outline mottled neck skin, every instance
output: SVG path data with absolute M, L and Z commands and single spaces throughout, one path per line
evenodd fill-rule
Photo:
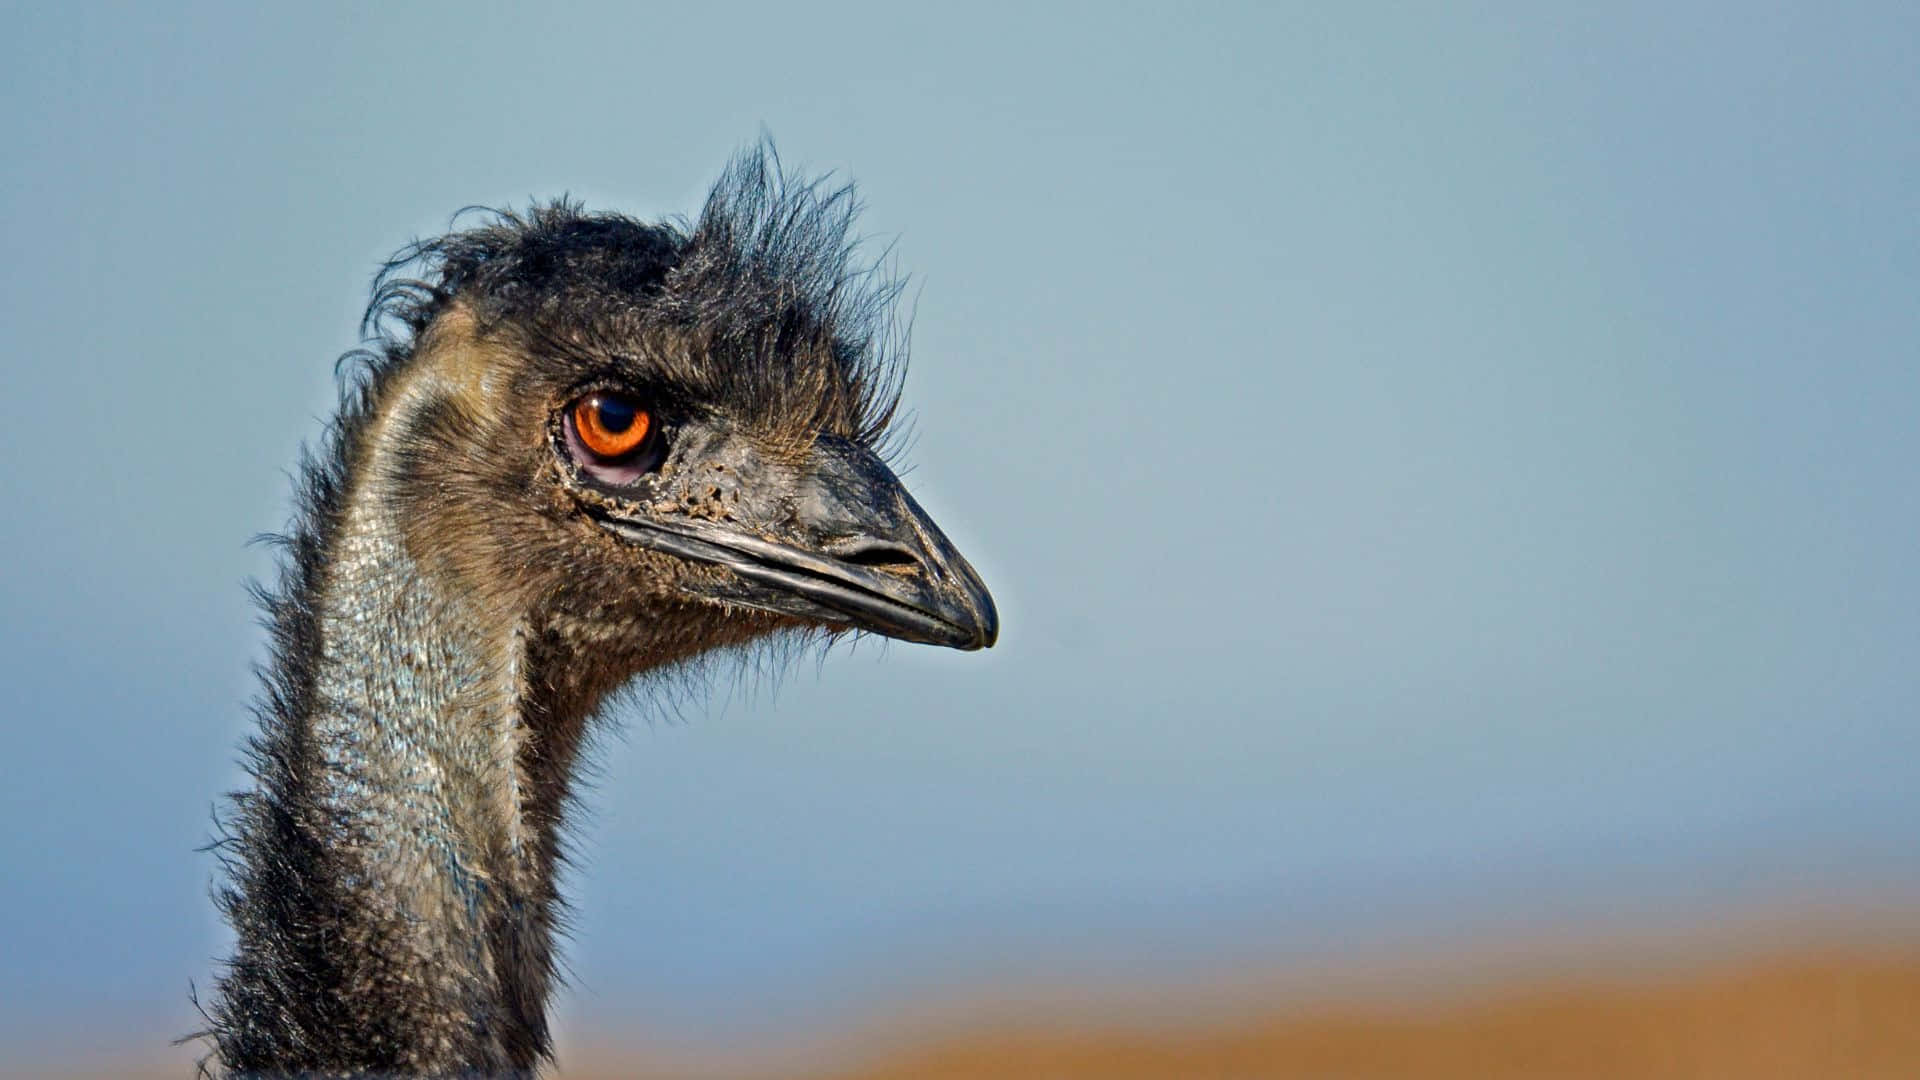
M 551 978 L 557 830 L 583 722 L 593 701 L 555 688 L 545 671 L 558 659 L 542 628 L 483 609 L 410 555 L 390 498 L 363 488 L 333 536 L 315 597 L 310 712 L 289 720 L 272 751 L 292 756 L 297 789 L 254 796 L 277 802 L 266 817 L 292 827 L 305 857 L 288 880 L 250 883 L 255 920 L 239 922 L 240 950 L 224 993 L 234 1014 L 256 1019 L 252 1039 L 230 1039 L 221 1054 L 235 1074 L 530 1076 L 549 1045 L 543 1009 Z
M 529 1069 L 546 1040 L 543 1010 L 549 972 L 554 831 L 565 768 L 543 789 L 531 782 L 523 757 L 531 753 L 569 763 L 576 749 L 577 721 L 561 732 L 536 731 L 525 721 L 528 711 L 552 711 L 529 702 L 527 627 L 484 617 L 409 557 L 396 524 L 380 520 L 379 498 L 372 513 L 354 514 L 339 541 L 321 603 L 320 654 L 309 729 L 319 768 L 314 801 L 343 861 L 336 884 L 353 894 L 345 937 L 368 943 L 345 992 L 376 1016 L 389 1017 L 411 1046 L 397 1056 L 413 1067 L 482 1066 L 494 1072 Z

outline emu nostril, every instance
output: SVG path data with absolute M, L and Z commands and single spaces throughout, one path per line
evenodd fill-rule
M 913 551 L 904 545 L 895 542 L 875 539 L 861 539 L 829 547 L 829 554 L 845 563 L 881 570 L 898 572 L 919 570 L 922 562 Z

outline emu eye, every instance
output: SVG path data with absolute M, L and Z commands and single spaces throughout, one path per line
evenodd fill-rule
M 566 408 L 563 421 L 566 450 L 580 469 L 603 483 L 621 486 L 632 484 L 664 459 L 659 426 L 652 414 L 632 396 L 610 389 L 587 393 Z
M 596 458 L 608 461 L 624 457 L 639 449 L 646 443 L 653 428 L 652 416 L 630 398 L 617 393 L 603 391 L 590 394 L 578 400 L 570 409 L 571 428 L 582 446 Z

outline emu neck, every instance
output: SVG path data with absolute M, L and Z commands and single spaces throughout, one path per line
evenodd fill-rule
M 492 996 L 510 994 L 521 967 L 500 949 L 544 951 L 545 943 L 517 940 L 535 929 L 512 916 L 551 898 L 546 869 L 531 855 L 532 832 L 518 757 L 526 736 L 522 632 L 485 619 L 409 558 L 394 527 L 377 520 L 353 523 L 340 545 L 322 601 L 320 651 L 310 732 L 322 766 L 315 800 L 339 832 L 342 856 L 354 864 L 348 882 L 362 886 L 358 909 L 408 980 L 409 1004 L 426 999 L 454 1023 Z M 503 1000 L 494 1021 L 524 1020 Z M 434 973 L 426 988 L 417 984 L 422 973 Z
M 264 748 L 289 759 L 290 782 L 254 796 L 273 804 L 248 813 L 239 842 L 256 861 L 275 844 L 294 849 L 289 870 L 255 869 L 238 904 L 239 957 L 224 989 L 235 1014 L 274 1017 L 265 1031 L 221 1035 L 221 1056 L 239 1073 L 530 1076 L 549 1046 L 543 1011 L 551 977 L 557 828 L 585 711 L 529 692 L 549 684 L 536 635 L 522 621 L 490 612 L 410 556 L 394 502 L 378 490 L 360 490 L 331 539 L 312 596 L 293 599 L 313 605 L 309 709 L 269 729 Z M 291 837 L 261 832 L 281 820 Z

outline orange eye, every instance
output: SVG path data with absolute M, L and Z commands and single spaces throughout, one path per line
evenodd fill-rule
M 629 398 L 610 392 L 596 392 L 583 397 L 570 409 L 573 427 L 581 444 L 595 456 L 605 459 L 616 459 L 631 453 L 644 445 L 653 426 L 651 415 Z

